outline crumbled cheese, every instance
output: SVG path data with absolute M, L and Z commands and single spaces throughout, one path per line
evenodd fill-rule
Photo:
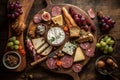
M 73 52 L 75 48 L 75 45 L 70 42 L 69 42 L 65 43 L 65 44 L 62 50 L 62 51 L 70 55 L 73 55 Z

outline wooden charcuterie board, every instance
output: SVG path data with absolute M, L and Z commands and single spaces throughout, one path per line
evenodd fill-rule
M 16 38 L 18 40 L 19 40 L 20 43 L 24 50 L 25 52 L 24 43 L 24 31 L 26 27 L 26 20 L 28 16 L 28 14 L 31 8 L 34 1 L 35 0 L 20 0 L 20 5 L 21 3 L 22 7 L 23 14 L 19 16 L 18 21 L 17 19 L 18 23 L 17 25 L 20 26 L 21 26 L 21 25 L 25 27 L 23 31 L 20 35 L 17 35 L 17 37 L 16 34 L 12 33 L 11 26 L 15 24 L 16 21 L 12 23 L 8 22 L 9 28 L 9 33 L 8 38 L 13 37 L 11 36 L 16 36 Z M 19 53 L 21 52 L 17 51 L 21 56 L 21 63 L 19 67 L 13 70 L 11 70 L 9 71 L 19 72 L 25 69 L 26 67 L 26 55 L 27 54 L 23 55 Z M 9 0 L 8 3 L 13 1 L 17 1 L 15 0 Z M 8 47 L 7 49 L 6 47 L 6 52 L 9 51 Z
M 52 7 L 57 6 L 61 7 L 65 7 L 67 10 L 69 7 L 73 7 L 74 10 L 88 18 L 92 24 L 93 24 L 91 20 L 88 15 L 87 15 L 85 11 L 84 11 L 80 8 L 76 6 L 68 4 L 52 4 L 51 0 L 46 0 L 47 3 L 47 7 L 44 9 L 40 10 L 37 14 L 41 14 L 43 11 L 47 11 L 47 12 L 51 13 L 51 11 Z M 74 80 L 80 80 L 79 75 L 78 77 L 78 73 L 74 72 L 71 68 L 68 69 L 60 68 L 60 70 L 56 70 L 52 69 L 54 70 L 48 68 L 46 65 L 46 63 L 44 60 L 41 64 L 40 62 L 40 66 L 44 67 L 44 68 L 49 70 L 53 72 L 65 74 L 67 74 L 73 77 Z M 37 26 L 38 25 L 34 23 L 32 19 L 29 24 L 29 26 L 27 32 L 27 36 L 29 36 L 29 32 L 31 29 L 35 29 L 33 28 Z M 91 57 L 85 56 L 85 60 L 80 62 L 79 62 L 83 67 L 84 69 L 84 67 L 89 61 Z M 91 42 L 91 47 L 94 51 L 95 50 L 96 38 L 96 33 L 97 32 L 93 33 L 94 37 L 94 39 L 92 43 Z M 42 36 L 45 38 L 46 38 L 46 35 Z M 49 23 L 46 23 L 46 25 L 49 25 Z M 58 47 L 64 46 L 62 45 Z M 47 34 L 47 30 L 46 33 L 44 34 Z M 29 38 L 32 39 L 32 37 Z M 34 36 L 33 40 L 35 38 Z M 69 40 L 68 38 L 67 40 Z

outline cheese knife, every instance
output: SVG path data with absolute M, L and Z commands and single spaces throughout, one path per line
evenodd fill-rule
M 59 48 L 58 49 L 54 51 L 46 56 L 35 61 L 30 64 L 32 66 L 36 65 L 36 64 L 40 63 L 48 58 L 50 58 L 57 54 L 58 54 Z

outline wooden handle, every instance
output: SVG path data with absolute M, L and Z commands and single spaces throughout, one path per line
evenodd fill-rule
M 46 0 L 47 5 L 46 9 L 50 9 L 52 4 L 51 0 Z
M 43 61 L 48 57 L 46 56 L 44 57 L 39 59 L 31 63 L 30 65 L 33 66 Z
M 52 4 L 51 0 L 46 0 L 47 5 L 51 5 Z

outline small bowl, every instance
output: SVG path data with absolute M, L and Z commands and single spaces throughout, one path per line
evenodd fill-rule
M 96 60 L 95 65 L 96 69 L 100 74 L 105 75 L 109 75 L 116 71 L 117 67 L 116 69 L 111 69 L 113 70 L 108 71 L 108 67 L 110 70 L 110 66 L 104 61 L 109 58 L 110 59 L 111 59 L 116 63 L 117 63 L 115 59 L 111 56 L 104 55 L 102 56 L 101 56 Z M 105 67 L 101 68 L 97 66 L 99 60 L 100 62 L 101 60 L 105 62 Z M 106 66 L 107 64 L 107 68 L 106 70 Z
M 98 40 L 99 43 L 103 37 L 104 38 L 106 36 L 108 36 L 112 38 L 113 41 L 114 39 L 114 43 L 112 47 L 113 48 L 113 52 L 116 46 L 116 40 L 113 36 L 109 34 L 105 34 L 105 35 L 100 36 Z M 103 52 L 102 49 L 101 51 Z
M 21 57 L 19 53 L 14 51 L 10 51 L 6 52 L 3 56 L 3 65 L 8 69 L 15 69 L 19 67 L 21 63 Z M 11 61 L 11 59 L 12 59 L 12 60 Z M 15 62 L 15 60 L 16 60 L 16 61 Z

